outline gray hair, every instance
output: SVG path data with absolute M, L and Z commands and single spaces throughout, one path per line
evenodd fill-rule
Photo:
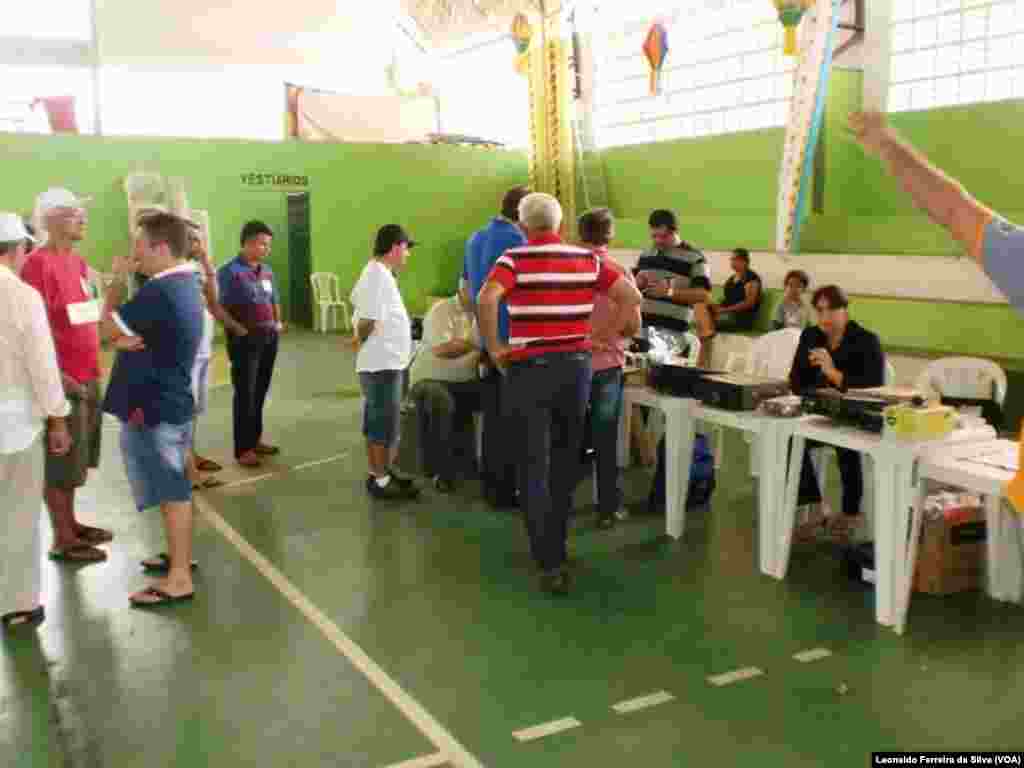
M 563 214 L 561 206 L 556 198 L 546 193 L 531 193 L 522 199 L 519 205 L 519 221 L 528 231 L 558 231 L 561 225 Z

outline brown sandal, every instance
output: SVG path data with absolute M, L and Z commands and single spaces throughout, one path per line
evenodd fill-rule
M 80 541 L 93 546 L 113 542 L 114 535 L 111 531 L 104 529 L 85 525 L 81 525 L 78 530 L 78 537 Z
M 60 562 L 77 563 L 86 563 L 101 562 L 107 560 L 107 553 L 93 546 L 86 544 L 79 544 L 63 549 L 54 549 L 49 552 L 49 558 L 54 561 Z

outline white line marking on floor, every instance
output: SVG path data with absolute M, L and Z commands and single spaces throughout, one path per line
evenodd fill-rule
M 230 482 L 229 482 L 219 487 L 222 489 L 226 489 L 235 487 L 260 481 L 274 476 L 281 473 L 266 473 L 261 475 Z
M 538 725 L 517 731 L 512 734 L 514 738 L 521 742 L 531 741 L 581 726 L 583 723 L 572 717 L 568 717 Z
M 748 667 L 735 670 L 725 673 L 708 677 L 708 682 L 716 686 L 723 686 L 755 677 L 765 674 L 761 669 L 754 667 Z
M 443 753 L 436 753 L 431 755 L 427 755 L 405 761 L 388 766 L 387 768 L 439 768 L 446 765 L 449 762 Z
M 633 712 L 661 704 L 669 702 L 675 699 L 674 695 L 665 691 L 659 691 L 648 695 L 617 703 L 611 708 L 619 714 L 624 714 Z
M 291 470 L 300 470 L 328 463 L 333 462 L 348 456 L 348 451 L 327 458 L 309 462 L 292 467 Z
M 409 694 L 403 689 L 353 641 L 271 563 L 253 547 L 204 500 L 196 497 L 195 504 L 210 524 L 229 542 L 296 608 L 389 700 L 456 768 L 483 768 L 482 764 L 470 753 L 434 718 Z
M 793 659 L 802 663 L 807 663 L 819 660 L 831 656 L 832 652 L 825 648 L 815 648 L 799 652 L 793 655 Z

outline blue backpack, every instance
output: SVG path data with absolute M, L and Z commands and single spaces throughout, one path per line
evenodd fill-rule
M 687 508 L 708 504 L 715 488 L 715 474 L 714 457 L 705 434 L 696 434 L 694 444 L 694 449 L 690 472 L 689 487 L 687 499 Z M 648 502 L 653 506 L 665 504 L 665 464 L 666 458 L 665 437 L 661 438 L 657 451 L 657 466 Z

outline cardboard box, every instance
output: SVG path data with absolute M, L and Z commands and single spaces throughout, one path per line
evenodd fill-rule
M 986 537 L 987 533 L 984 512 L 981 506 L 965 499 L 965 504 L 947 507 L 937 516 L 926 515 L 922 527 L 914 585 L 915 592 L 939 595 L 944 595 L 979 589 L 983 586 L 985 577 Z

